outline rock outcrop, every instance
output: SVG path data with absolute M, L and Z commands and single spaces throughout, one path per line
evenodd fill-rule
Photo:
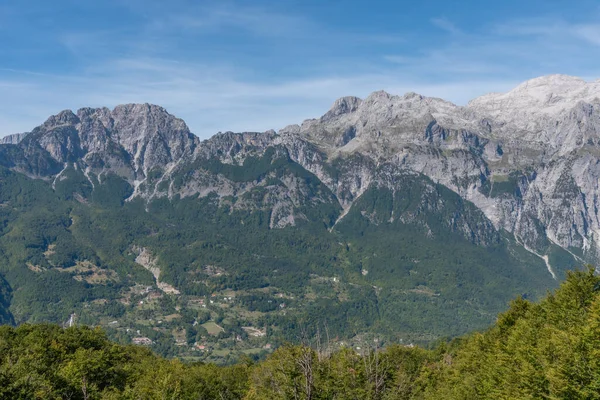
M 0 144 L 17 144 L 23 140 L 27 135 L 29 133 L 16 133 L 18 134 L 13 134 L 0 138 Z

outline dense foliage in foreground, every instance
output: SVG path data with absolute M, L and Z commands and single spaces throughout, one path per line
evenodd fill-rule
M 63 329 L 53 325 L 23 325 L 17 328 L 5 327 L 0 328 L 0 397 L 27 399 L 348 399 L 504 399 L 512 398 L 600 399 L 600 279 L 591 269 L 584 272 L 573 272 L 556 292 L 535 304 L 522 299 L 515 300 L 508 311 L 500 315 L 495 325 L 487 331 L 442 344 L 429 351 L 418 347 L 392 346 L 382 350 L 348 348 L 332 351 L 313 340 L 313 346 L 283 346 L 258 365 L 250 362 L 224 367 L 207 364 L 192 364 L 160 358 L 145 348 L 115 344 L 109 341 L 101 330 L 82 327 Z

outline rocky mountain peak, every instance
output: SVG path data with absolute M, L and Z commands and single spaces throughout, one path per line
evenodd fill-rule
M 49 117 L 43 125 L 44 127 L 48 128 L 52 128 L 65 125 L 74 125 L 80 122 L 78 117 L 70 110 L 64 110 L 59 113 L 55 115 Z
M 526 81 L 517 86 L 513 91 L 526 91 L 532 88 L 541 87 L 553 90 L 559 89 L 560 88 L 569 90 L 570 89 L 585 86 L 587 83 L 583 78 L 561 74 L 553 74 L 534 78 Z
M 111 117 L 114 122 L 114 127 L 123 133 L 132 134 L 135 132 L 135 136 L 150 134 L 164 134 L 168 132 L 173 133 L 190 132 L 184 121 L 170 114 L 162 106 L 147 104 L 129 104 L 119 105 L 114 108 L 111 113 Z
M 555 152 L 566 154 L 582 147 L 599 141 L 598 131 L 593 111 L 600 103 L 600 82 L 587 82 L 580 78 L 563 75 L 550 75 L 526 81 L 507 93 L 493 93 L 485 95 L 471 101 L 466 108 L 481 118 L 494 120 L 496 124 L 495 136 L 513 142 L 528 142 L 530 146 L 538 147 L 536 151 Z
M 351 113 L 356 111 L 362 103 L 362 99 L 352 96 L 347 96 L 336 100 L 331 108 L 326 114 L 321 117 L 321 121 L 326 121 L 335 117 L 345 114 Z
M 77 112 L 77 117 L 81 120 L 85 119 L 86 118 L 92 118 L 102 116 L 106 116 L 110 115 L 111 111 L 106 107 L 98 108 L 94 108 L 86 107 L 84 108 L 80 108 Z
M 475 99 L 468 103 L 468 107 L 506 121 L 513 121 L 517 119 L 529 118 L 537 116 L 547 116 L 553 118 L 582 101 L 588 103 L 597 101 L 600 96 L 600 82 L 587 82 L 581 78 L 564 75 L 550 75 L 528 80 L 507 93 L 491 93 Z
M 69 110 L 65 110 L 51 117 L 42 125 L 34 129 L 27 143 L 22 144 L 24 153 L 43 151 L 54 161 L 49 161 L 48 165 L 62 165 L 77 161 L 82 167 L 94 170 L 104 171 L 109 168 L 130 181 L 143 179 L 148 171 L 156 167 L 163 168 L 179 161 L 187 155 L 191 156 L 200 140 L 189 131 L 184 121 L 168 113 L 163 107 L 149 104 L 126 104 L 117 106 L 112 110 L 105 108 L 80 108 L 76 114 Z M 23 167 L 30 173 L 43 175 L 45 171 L 28 168 Z M 10 137 L 11 144 L 23 138 Z
M 112 115 L 116 117 L 133 116 L 141 116 L 148 117 L 152 116 L 161 118 L 172 118 L 177 119 L 169 113 L 166 109 L 161 106 L 153 104 L 145 103 L 130 103 L 126 104 L 117 105 L 112 111 Z
M 363 113 L 379 112 L 386 109 L 393 109 L 393 115 L 402 114 L 405 109 L 411 110 L 420 114 L 427 113 L 436 113 L 459 112 L 460 107 L 448 101 L 439 98 L 426 96 L 413 92 L 409 92 L 402 96 L 392 95 L 384 91 L 376 91 L 369 95 L 363 102 L 360 109 Z
M 382 90 L 379 91 L 376 91 L 367 96 L 362 103 L 362 107 L 360 108 L 367 109 L 376 109 L 388 106 L 399 97 L 390 94 Z
M 130 155 L 135 175 L 145 175 L 147 171 L 155 167 L 164 167 L 171 163 L 176 162 L 186 155 L 191 155 L 199 141 L 197 137 L 192 134 L 184 121 L 170 114 L 163 107 L 150 104 L 126 104 L 117 106 L 106 116 L 103 111 L 98 113 L 98 119 L 108 119 L 102 123 L 109 131 L 112 139 Z
M 337 153 L 338 149 L 344 152 L 360 152 L 365 151 L 376 154 L 392 153 L 406 144 L 424 140 L 427 127 L 432 123 L 455 129 L 475 128 L 479 120 L 466 115 L 469 111 L 450 102 L 438 98 L 428 97 L 414 93 L 408 93 L 403 96 L 392 95 L 382 90 L 372 93 L 362 101 L 356 97 L 344 97 L 337 100 L 329 111 L 322 118 L 305 120 L 301 125 L 291 125 L 279 130 L 280 134 L 299 135 L 317 143 L 325 151 L 332 154 Z
M 366 101 L 389 100 L 396 96 L 393 95 L 383 90 L 379 90 L 371 93 L 365 100 Z
M 415 92 L 407 92 L 403 97 L 406 99 L 416 99 L 421 100 L 425 97 Z

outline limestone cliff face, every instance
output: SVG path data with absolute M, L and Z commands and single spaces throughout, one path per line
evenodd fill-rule
M 70 165 L 75 165 L 87 175 L 100 176 L 112 172 L 126 179 L 134 189 L 132 197 L 183 197 L 216 195 L 223 203 L 235 198 L 232 208 L 270 208 L 273 228 L 289 226 L 306 217 L 300 210 L 309 204 L 334 203 L 339 209 L 338 222 L 370 187 L 386 188 L 395 193 L 402 192 L 406 174 L 416 174 L 446 187 L 477 207 L 486 218 L 482 228 L 458 215 L 454 223 L 458 232 L 482 245 L 498 239 L 495 233 L 506 230 L 533 252 L 543 257 L 548 246 L 554 244 L 590 261 L 600 259 L 600 83 L 560 75 L 538 78 L 524 83 L 511 92 L 483 96 L 462 107 L 440 99 L 424 97 L 413 92 L 400 97 L 377 91 L 364 99 L 345 97 L 336 101 L 331 109 L 319 118 L 265 133 L 223 133 L 201 142 L 189 130 L 183 121 L 170 115 L 161 107 L 145 104 L 121 105 L 112 110 L 104 108 L 61 112 L 24 137 L 4 139 L 13 146 L 0 145 L 0 163 L 33 176 L 50 179 Z M 318 181 L 317 187 L 289 169 L 276 167 L 284 161 L 296 165 Z M 257 169 L 256 164 L 265 170 L 254 177 L 242 171 Z M 434 212 L 431 204 L 420 212 Z
M 0 138 L 0 144 L 17 144 L 25 138 L 25 136 L 29 133 L 16 133 L 18 134 L 13 134 Z
M 14 156 L 0 158 L 0 162 L 34 176 L 47 177 L 54 175 L 69 164 L 77 164 L 80 168 L 98 175 L 109 171 L 113 171 L 131 181 L 144 179 L 149 170 L 155 167 L 163 168 L 181 161 L 192 154 L 199 141 L 189 130 L 183 121 L 170 115 L 162 107 L 145 104 L 129 104 L 118 106 L 112 111 L 106 108 L 85 108 L 78 110 L 76 114 L 69 110 L 63 111 L 51 117 L 42 125 L 36 128 L 19 142 L 16 148 L 9 150 Z M 32 158 L 42 159 L 42 163 L 30 163 Z
M 364 100 L 338 100 L 323 117 L 285 128 L 279 132 L 283 142 L 294 144 L 301 139 L 318 147 L 330 164 L 335 162 L 337 179 L 299 154 L 295 159 L 312 171 L 337 194 L 343 207 L 348 207 L 375 178 L 381 165 L 390 164 L 420 173 L 451 189 L 480 208 L 497 229 L 504 229 L 514 234 L 519 241 L 542 254 L 549 244 L 556 244 L 590 260 L 597 260 L 599 254 L 600 230 L 598 209 L 600 160 L 600 83 L 564 76 L 549 76 L 528 81 L 509 93 L 487 95 L 472 101 L 464 108 L 439 99 L 425 97 L 411 93 L 401 96 L 393 96 L 383 92 L 374 93 Z

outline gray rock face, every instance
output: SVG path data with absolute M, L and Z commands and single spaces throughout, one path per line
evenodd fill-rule
M 597 261 L 600 257 L 600 82 L 586 82 L 578 78 L 556 75 L 529 80 L 508 93 L 484 95 L 462 108 L 444 100 L 409 93 L 401 97 L 379 91 L 362 100 L 355 97 L 340 98 L 322 117 L 266 133 L 222 133 L 202 142 L 191 134 L 183 121 L 170 115 L 161 107 L 145 104 L 122 105 L 113 109 L 81 109 L 76 114 L 67 110 L 51 118 L 24 138 L 5 138 L 5 142 L 18 143 L 18 151 L 0 147 L 0 162 L 31 175 L 52 178 L 68 163 L 75 163 L 88 174 L 102 175 L 111 171 L 128 180 L 134 188 L 133 197 L 151 198 L 216 194 L 221 201 L 260 189 L 263 194 L 260 202 L 240 201 L 231 207 L 271 207 L 271 228 L 293 225 L 302 215 L 297 211 L 302 203 L 335 201 L 342 208 L 340 220 L 369 187 L 387 188 L 395 193 L 403 190 L 400 177 L 408 173 L 427 177 L 434 183 L 443 185 L 478 207 L 488 219 L 482 230 L 462 218 L 456 218 L 457 231 L 483 245 L 498 238 L 489 231 L 507 231 L 532 252 L 543 258 L 549 246 L 557 245 L 586 260 Z M 217 164 L 244 168 L 246 160 L 258 160 L 266 157 L 273 163 L 286 159 L 298 164 L 318 178 L 327 190 L 314 191 L 292 174 L 278 175 L 285 187 L 269 185 L 270 172 L 258 180 L 240 181 L 213 167 Z
M 193 154 L 195 148 L 199 142 L 196 136 L 192 135 L 184 122 L 174 117 L 161 107 L 145 104 L 130 104 L 118 106 L 112 111 L 106 108 L 85 108 L 78 110 L 76 114 L 69 110 L 63 111 L 51 117 L 42 125 L 36 128 L 21 141 L 18 146 L 24 158 L 29 159 L 35 156 L 47 159 L 47 167 L 40 165 L 34 169 L 29 169 L 27 164 L 16 162 L 14 167 L 35 176 L 46 177 L 56 174 L 55 168 L 50 168 L 56 164 L 66 166 L 70 164 L 76 164 L 88 174 L 92 172 L 98 175 L 112 171 L 132 182 L 143 180 L 152 168 L 168 168 Z
M 16 133 L 18 134 L 13 134 L 0 138 L 0 144 L 17 144 L 23 140 L 28 133 Z
M 383 92 L 375 92 L 348 112 L 340 112 L 340 100 L 322 119 L 306 121 L 295 130 L 284 128 L 282 135 L 297 135 L 319 146 L 329 160 L 350 160 L 360 155 L 378 165 L 389 163 L 421 173 L 451 189 L 480 208 L 497 229 L 504 229 L 512 233 L 527 246 L 542 255 L 549 244 L 556 244 L 589 260 L 598 260 L 600 235 L 598 204 L 600 117 L 600 83 L 563 76 L 548 76 L 526 82 L 509 93 L 487 95 L 472 101 L 464 108 L 438 99 L 425 97 L 411 93 L 404 96 L 392 96 Z M 349 193 L 339 198 L 351 199 L 361 195 L 362 185 L 345 185 Z M 313 167 L 313 171 L 338 194 L 341 181 L 333 182 Z M 373 175 L 355 167 L 349 175 L 367 182 Z M 344 140 L 344 133 L 353 128 L 354 136 L 350 141 Z

